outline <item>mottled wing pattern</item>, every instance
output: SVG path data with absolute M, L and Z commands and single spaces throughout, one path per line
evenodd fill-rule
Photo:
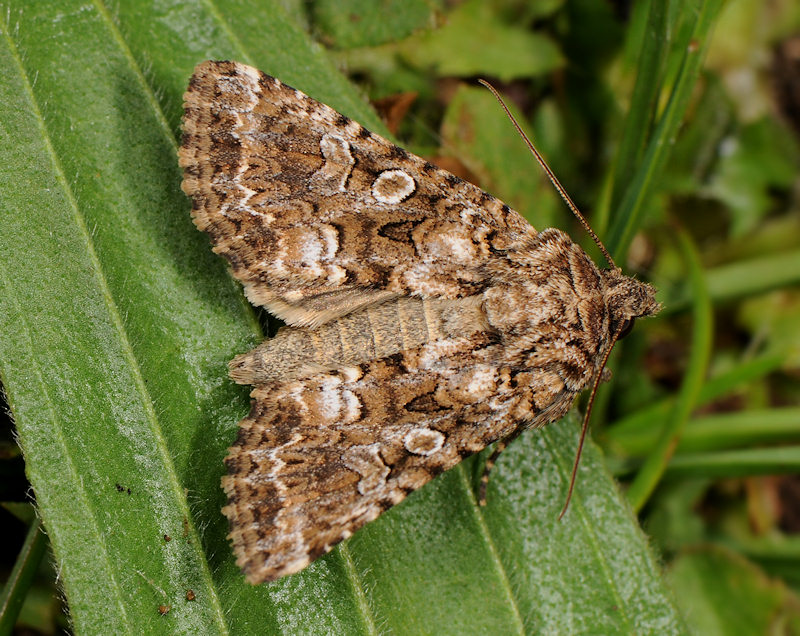
M 468 337 L 440 341 L 380 360 L 296 380 L 256 387 L 251 414 L 240 423 L 239 437 L 226 460 L 230 474 L 222 480 L 230 502 L 223 512 L 233 521 L 231 532 L 238 563 L 252 583 L 272 580 L 301 569 L 432 478 L 528 421 L 541 387 L 528 374 L 518 379 L 516 370 L 494 364 L 498 346 L 488 333 L 477 333 Z M 572 400 L 553 401 L 540 415 L 543 422 L 561 416 Z
M 265 306 L 289 324 L 320 324 L 365 306 L 399 295 L 452 298 L 474 294 L 488 283 L 487 263 L 499 253 L 536 235 L 535 230 L 517 213 L 482 190 L 411 154 L 323 104 L 253 68 L 239 63 L 209 61 L 197 66 L 185 97 L 184 137 L 179 159 L 184 171 L 183 189 L 194 201 L 193 217 L 197 226 L 211 235 L 216 252 L 226 256 L 252 303 Z

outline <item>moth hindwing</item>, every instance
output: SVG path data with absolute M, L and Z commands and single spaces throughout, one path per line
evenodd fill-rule
M 438 474 L 495 441 L 527 427 L 540 427 L 561 417 L 594 376 L 612 337 L 623 323 L 657 311 L 653 288 L 612 270 L 600 270 L 568 236 L 555 228 L 537 232 L 519 214 L 491 195 L 395 145 L 321 103 L 251 67 L 239 63 L 209 61 L 197 66 L 185 96 L 184 136 L 180 152 L 184 190 L 192 199 L 194 224 L 211 236 L 215 251 L 228 259 L 248 298 L 287 322 L 275 337 L 230 362 L 234 381 L 254 386 L 251 412 L 239 423 L 239 435 L 226 460 L 229 473 L 223 480 L 235 554 L 249 581 L 257 584 L 296 572 Z

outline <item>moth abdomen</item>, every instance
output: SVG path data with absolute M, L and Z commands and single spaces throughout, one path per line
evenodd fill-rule
M 230 375 L 239 384 L 261 385 L 276 381 L 285 381 L 344 366 L 353 366 L 412 350 L 431 342 L 465 336 L 488 328 L 479 297 L 448 300 L 432 300 L 403 297 L 370 306 L 317 327 L 284 327 L 276 335 L 249 352 L 235 357 L 230 364 Z

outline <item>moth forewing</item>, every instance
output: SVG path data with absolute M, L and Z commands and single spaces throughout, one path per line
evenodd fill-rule
M 236 381 L 253 385 L 251 412 L 239 424 L 239 435 L 226 460 L 228 475 L 223 479 L 234 552 L 249 581 L 256 584 L 296 572 L 434 477 L 493 442 L 559 419 L 593 378 L 621 321 L 656 311 L 653 288 L 611 270 L 601 271 L 565 233 L 551 228 L 538 233 L 521 216 L 493 196 L 398 147 L 337 112 L 256 69 L 236 62 L 204 62 L 196 68 L 185 97 L 184 136 L 180 152 L 184 191 L 193 199 L 193 222 L 210 235 L 216 252 L 226 257 L 249 298 L 288 322 L 275 338 L 232 360 L 230 373 Z

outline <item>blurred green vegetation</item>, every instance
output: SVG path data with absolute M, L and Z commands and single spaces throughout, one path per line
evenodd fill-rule
M 554 225 L 567 230 L 600 262 L 595 249 L 553 191 L 494 101 L 474 80 L 485 77 L 499 89 L 557 175 L 627 273 L 654 282 L 665 308 L 661 316 L 640 322 L 609 360 L 614 378 L 598 392 L 591 432 L 604 451 L 606 464 L 627 491 L 664 568 L 677 605 L 690 631 L 705 634 L 800 633 L 800 216 L 800 7 L 795 0 L 670 1 L 524 0 L 383 2 L 283 1 L 286 14 L 326 48 L 325 54 L 370 98 L 401 145 L 480 185 L 516 208 L 538 228 Z M 33 536 L 24 542 L 31 509 L 9 502 L 0 522 L 18 534 L 0 562 L 2 580 L 30 562 L 20 623 L 36 633 L 55 633 L 65 625 L 53 572 Z M 21 459 L 13 444 L 9 416 L 0 450 L 0 492 L 5 502 L 23 501 L 27 495 Z M 9 13 L 4 34 L 13 41 L 15 14 Z M 120 27 L 119 38 L 135 38 L 137 32 Z M 178 124 L 168 116 L 164 125 L 174 130 Z

